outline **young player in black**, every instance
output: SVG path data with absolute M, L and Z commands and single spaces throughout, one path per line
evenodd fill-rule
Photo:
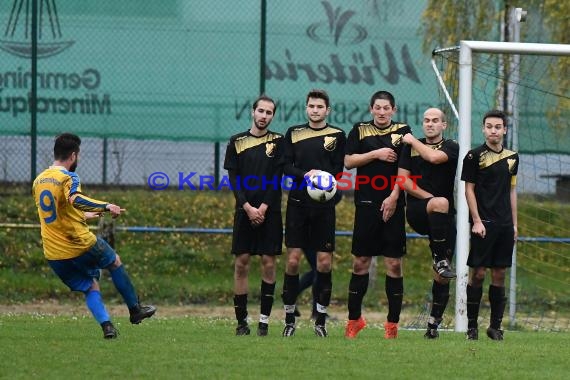
M 276 278 L 276 256 L 282 254 L 281 185 L 283 162 L 283 135 L 269 131 L 268 128 L 274 116 L 276 106 L 274 101 L 266 96 L 261 96 L 254 102 L 252 113 L 253 121 L 249 130 L 232 136 L 227 147 L 224 166 L 228 171 L 236 202 L 234 218 L 232 245 L 232 253 L 235 257 L 234 278 L 234 308 L 237 321 L 236 335 L 249 335 L 250 331 L 247 321 L 248 275 L 251 255 L 261 255 L 262 279 L 260 293 L 260 315 L 257 333 L 261 337 L 268 334 L 268 323 L 273 304 Z
M 329 97 L 324 90 L 311 90 L 306 98 L 307 123 L 290 127 L 285 136 L 285 160 L 284 173 L 293 179 L 287 203 L 285 241 L 287 249 L 287 257 L 283 291 L 283 299 L 286 315 L 283 336 L 293 336 L 295 332 L 295 308 L 297 296 L 299 292 L 299 262 L 303 255 L 302 248 L 312 249 L 317 252 L 316 292 L 318 299 L 314 331 L 317 336 L 324 337 L 328 335 L 325 327 L 327 308 L 330 302 L 332 286 L 332 257 L 335 246 L 335 236 L 336 218 L 334 197 L 328 201 L 321 203 L 310 198 L 306 190 L 306 179 L 318 170 L 324 170 L 336 177 L 343 169 L 343 161 L 346 138 L 344 131 L 327 123 L 326 118 L 330 111 Z
M 449 280 L 456 277 L 450 266 L 454 248 L 456 232 L 454 216 L 454 186 L 458 160 L 459 146 L 455 141 L 443 138 L 443 133 L 447 126 L 444 113 L 440 109 L 430 108 L 425 111 L 423 119 L 423 131 L 425 138 L 417 139 L 411 134 L 407 134 L 402 138 L 405 145 L 400 163 L 400 167 L 406 176 L 412 176 L 406 182 L 404 187 L 407 193 L 406 212 L 408 223 L 418 234 L 428 235 L 433 263 L 434 277 L 432 288 L 432 303 L 426 332 L 424 336 L 429 339 L 438 338 L 439 334 L 437 329 L 441 321 L 449 299 Z
M 512 266 L 512 254 L 517 235 L 517 208 L 516 177 L 518 170 L 519 158 L 517 153 L 504 148 L 503 139 L 507 132 L 507 117 L 502 111 L 494 110 L 485 114 L 483 118 L 483 132 L 486 142 L 481 146 L 469 151 L 464 159 L 461 180 L 465 181 L 465 192 L 470 213 L 471 231 L 471 246 L 467 262 L 471 269 L 467 289 L 467 312 L 468 324 L 467 339 L 478 340 L 478 316 L 482 293 L 482 287 L 486 273 L 486 268 L 490 268 L 491 278 L 488 295 L 491 308 L 490 325 L 487 331 L 488 337 L 494 340 L 504 340 L 501 325 L 506 304 L 505 289 L 505 281 L 506 269 Z
M 367 291 L 369 279 L 369 270 L 373 257 L 383 255 L 386 272 L 385 286 L 389 307 L 387 321 L 384 325 L 385 329 L 385 338 L 390 339 L 396 338 L 403 297 L 403 276 L 401 264 L 406 251 L 404 196 L 397 184 L 398 164 L 403 146 L 402 137 L 412 131 L 407 124 L 391 121 L 396 109 L 394 96 L 386 91 L 379 91 L 372 95 L 370 102 L 370 110 L 374 120 L 355 124 L 349 134 L 348 138 L 344 163 L 348 169 L 357 168 L 357 177 L 354 194 L 356 206 L 352 246 L 353 262 L 353 271 L 349 286 L 348 297 L 349 320 L 346 326 L 345 336 L 352 339 L 367 325 L 361 314 L 362 301 Z

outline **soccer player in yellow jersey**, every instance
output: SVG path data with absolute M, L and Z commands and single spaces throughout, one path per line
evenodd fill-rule
M 115 286 L 128 306 L 131 324 L 139 324 L 143 319 L 151 317 L 157 310 L 154 306 L 140 305 L 135 290 L 123 266 L 119 256 L 106 242 L 89 231 L 86 219 L 99 216 L 104 212 L 110 212 L 113 217 L 118 217 L 123 210 L 119 206 L 90 198 L 82 193 L 79 178 L 75 172 L 78 163 L 81 140 L 77 135 L 66 133 L 56 136 L 54 148 L 54 163 L 34 180 L 32 191 L 39 215 L 44 254 L 50 266 L 62 281 L 73 291 L 79 291 L 85 294 L 87 306 L 102 328 L 105 339 L 116 338 L 118 334 L 105 307 L 100 293 L 99 280 L 101 269 L 108 269 Z

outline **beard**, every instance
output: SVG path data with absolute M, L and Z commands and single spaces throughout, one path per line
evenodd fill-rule
M 268 124 L 266 121 L 265 123 L 260 125 L 260 123 L 256 120 L 255 119 L 254 123 L 257 129 L 261 130 L 265 130 L 268 126 Z
M 75 172 L 78 164 L 77 160 L 70 166 L 69 171 L 71 172 Z

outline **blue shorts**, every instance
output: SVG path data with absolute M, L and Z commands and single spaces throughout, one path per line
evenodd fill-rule
M 71 259 L 57 260 L 48 260 L 49 265 L 58 277 L 73 291 L 77 291 L 86 292 L 92 285 L 94 280 L 99 280 L 100 276 L 100 270 L 106 268 L 112 264 L 116 258 L 116 254 L 112 247 L 104 240 L 98 237 L 94 246 L 80 256 Z

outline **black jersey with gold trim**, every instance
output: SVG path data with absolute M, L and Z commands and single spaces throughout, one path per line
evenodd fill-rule
M 503 225 L 513 224 L 510 197 L 511 187 L 516 186 L 516 176 L 518 172 L 519 157 L 516 152 L 504 148 L 499 152 L 492 151 L 485 143 L 483 145 L 474 149 L 469 151 L 463 160 L 463 167 L 461 180 L 475 184 L 475 195 L 477 202 L 479 215 L 483 221 L 488 221 Z
M 263 136 L 257 137 L 247 131 L 235 135 L 231 137 L 226 150 L 224 168 L 230 172 L 230 178 L 233 173 L 232 189 L 236 198 L 236 206 L 240 208 L 246 201 L 255 207 L 259 207 L 263 202 L 270 206 L 268 210 L 281 211 L 281 187 L 283 160 L 283 135 L 269 131 Z
M 422 189 L 437 197 L 444 197 L 448 199 L 450 207 L 450 212 L 453 213 L 454 207 L 454 188 L 456 172 L 458 163 L 459 147 L 458 143 L 454 140 L 444 139 L 437 143 L 433 144 L 426 142 L 426 138 L 420 138 L 419 141 L 423 144 L 434 150 L 440 151 L 446 154 L 448 159 L 445 163 L 437 164 L 433 164 L 422 158 L 418 151 L 414 149 L 411 145 L 405 145 L 402 154 L 402 159 L 400 162 L 399 167 L 410 171 L 410 175 L 419 176 L 416 180 L 417 185 Z M 408 194 L 407 201 L 413 201 L 417 199 Z
M 358 189 L 355 189 L 355 203 L 366 205 L 380 205 L 390 194 L 392 190 L 392 185 L 397 174 L 399 162 L 402 158 L 402 150 L 404 145 L 402 139 L 405 134 L 411 133 L 411 129 L 407 124 L 393 121 L 389 126 L 382 128 L 376 126 L 373 121 L 356 123 L 349 133 L 347 141 L 346 152 L 347 155 L 356 154 L 363 154 L 378 149 L 385 148 L 389 148 L 394 150 L 398 156 L 398 161 L 392 163 L 384 161 L 376 160 L 357 168 L 357 176 L 366 176 L 370 181 L 365 184 L 360 184 Z M 404 193 L 401 191 L 398 203 L 402 206 L 404 202 Z
M 292 177 L 293 182 L 289 194 L 289 201 L 293 201 L 312 207 L 335 207 L 334 198 L 327 202 L 321 203 L 312 200 L 308 195 L 304 178 L 304 174 L 313 169 L 326 171 L 336 176 L 343 171 L 344 163 L 344 153 L 346 142 L 346 133 L 341 129 L 328 124 L 324 127 L 319 129 L 313 129 L 306 123 L 301 125 L 292 126 L 286 131 L 284 144 L 285 158 L 284 175 Z

